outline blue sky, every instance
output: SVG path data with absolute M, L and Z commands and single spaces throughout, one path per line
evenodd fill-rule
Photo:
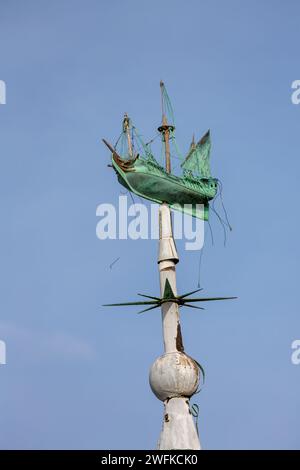
M 199 138 L 209 127 L 212 133 L 212 171 L 223 182 L 224 198 L 233 228 L 224 249 L 222 229 L 212 215 L 215 244 L 206 238 L 201 281 L 207 295 L 238 295 L 238 301 L 210 304 L 204 312 L 181 310 L 185 350 L 205 366 L 207 380 L 203 391 L 193 399 L 200 407 L 199 428 L 204 449 L 300 448 L 300 366 L 291 365 L 291 341 L 300 338 L 298 290 L 299 274 L 299 140 L 300 106 L 291 104 L 291 83 L 299 77 L 299 5 L 298 1 L 172 1 L 158 2 L 77 0 L 20 2 L 0 0 L 0 78 L 7 84 L 7 104 L 0 106 L 0 153 L 1 257 L 0 338 L 7 344 L 7 364 L 0 367 L 0 449 L 64 448 L 149 449 L 156 445 L 162 422 L 162 405 L 153 395 L 148 384 L 149 366 L 162 351 L 161 322 L 159 310 L 138 317 L 133 309 L 102 309 L 101 303 L 135 298 L 137 292 L 158 293 L 157 241 L 97 240 L 95 207 L 102 202 L 117 203 L 121 188 L 107 165 L 110 156 L 100 141 L 103 136 L 113 141 L 119 134 L 121 117 L 126 110 L 145 136 L 152 137 L 160 120 L 159 79 L 164 79 L 175 110 L 178 144 L 184 153 L 194 131 Z M 177 270 L 180 293 L 197 288 L 198 253 L 185 251 L 183 242 L 177 243 L 181 259 Z M 119 261 L 109 270 L 110 263 L 119 256 Z

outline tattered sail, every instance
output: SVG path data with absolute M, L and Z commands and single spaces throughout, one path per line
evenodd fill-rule
M 181 166 L 184 170 L 188 171 L 197 176 L 201 178 L 211 178 L 210 165 L 210 152 L 211 146 L 210 131 L 208 131 L 199 141 L 196 145 L 193 140 L 190 150 L 187 156 Z

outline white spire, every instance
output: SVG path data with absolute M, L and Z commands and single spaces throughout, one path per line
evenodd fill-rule
M 162 320 L 164 347 L 165 353 L 157 359 L 151 367 L 149 380 L 152 391 L 164 404 L 164 413 L 163 426 L 157 448 L 161 450 L 174 449 L 188 449 L 197 450 L 201 448 L 199 439 L 190 409 L 189 398 L 197 391 L 200 375 L 199 369 L 195 361 L 184 353 L 182 339 L 178 304 L 174 302 L 163 302 L 162 307 Z M 161 298 L 164 295 L 167 280 L 173 292 L 177 296 L 175 264 L 179 261 L 172 232 L 170 207 L 166 204 L 161 204 L 159 212 L 160 234 L 158 259 L 160 278 Z

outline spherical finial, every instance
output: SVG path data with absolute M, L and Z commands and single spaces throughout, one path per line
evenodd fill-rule
M 149 380 L 152 391 L 161 401 L 165 401 L 168 398 L 181 397 L 179 396 L 190 397 L 197 391 L 200 378 L 200 371 L 195 361 L 184 353 L 182 352 L 174 352 L 170 353 L 166 353 L 155 360 L 150 370 Z

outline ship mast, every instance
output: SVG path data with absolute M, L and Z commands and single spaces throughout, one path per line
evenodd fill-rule
M 167 117 L 165 113 L 164 105 L 163 92 L 164 88 L 164 84 L 161 80 L 160 85 L 161 91 L 162 113 L 162 124 L 158 129 L 158 131 L 162 134 L 164 143 L 165 143 L 165 153 L 166 171 L 167 173 L 171 173 L 171 168 L 170 147 L 170 131 L 174 131 L 174 127 L 173 125 L 169 125 L 167 121 Z
M 190 410 L 189 399 L 196 391 L 199 381 L 199 370 L 194 360 L 184 353 L 180 322 L 179 308 L 176 302 L 171 301 L 162 303 L 162 323 L 164 347 L 164 354 L 157 359 L 153 364 L 150 371 L 150 385 L 154 394 L 164 403 L 164 414 L 163 425 L 158 444 L 158 449 L 164 450 L 171 449 L 190 449 L 195 450 L 200 449 L 200 442 Z M 166 297 L 166 291 L 171 289 L 172 293 L 177 297 L 176 272 L 175 266 L 179 260 L 173 236 L 170 208 L 167 203 L 162 203 L 159 209 L 159 251 L 158 260 L 160 283 L 161 297 Z M 163 103 L 164 83 L 160 83 L 162 98 L 162 124 L 158 129 L 162 135 L 162 139 L 165 144 L 166 173 L 171 173 L 170 144 L 170 132 L 174 131 L 174 126 L 168 124 Z
M 127 138 L 128 150 L 130 158 L 133 158 L 133 153 L 132 142 L 130 134 L 130 121 L 128 116 L 126 112 L 124 115 L 123 124 L 123 129 L 126 134 Z

